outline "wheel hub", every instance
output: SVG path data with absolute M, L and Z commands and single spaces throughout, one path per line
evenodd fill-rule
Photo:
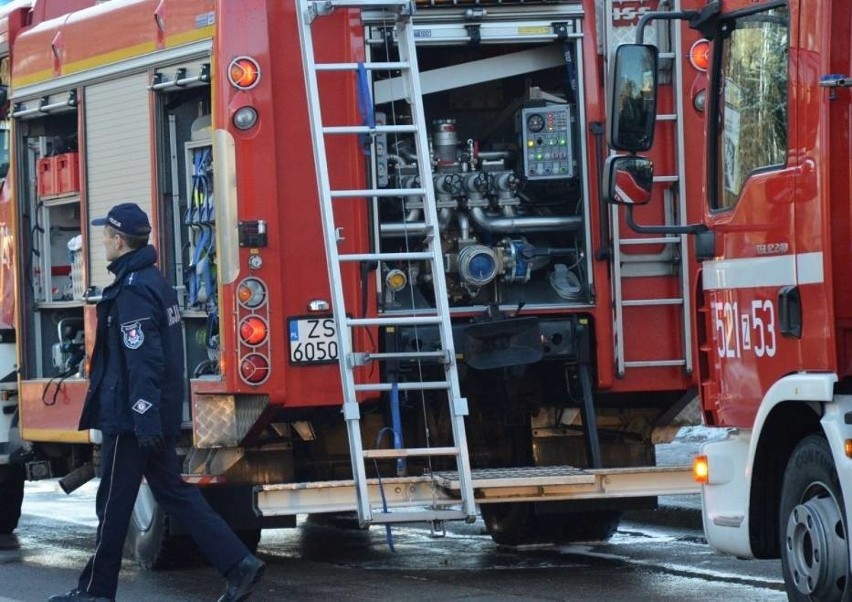
M 785 541 L 787 548 L 787 560 L 789 571 L 798 590 L 803 594 L 821 600 L 840 600 L 845 584 L 848 560 L 846 536 L 840 511 L 834 498 L 828 494 L 821 497 L 814 497 L 793 508 L 788 519 Z

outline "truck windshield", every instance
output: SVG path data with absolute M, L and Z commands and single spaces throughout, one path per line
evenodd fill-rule
M 763 168 L 784 165 L 787 152 L 788 106 L 788 18 L 786 6 L 738 19 L 726 24 L 726 31 L 717 81 L 720 82 L 718 107 L 720 114 L 717 144 L 717 185 L 711 199 L 712 209 L 727 209 L 735 205 L 745 181 L 752 172 Z

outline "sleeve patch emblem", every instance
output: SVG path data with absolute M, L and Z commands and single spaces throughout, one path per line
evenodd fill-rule
M 136 403 L 133 404 L 132 409 L 136 412 L 140 414 L 145 414 L 153 405 L 153 404 L 143 399 L 139 399 Z
M 134 350 L 140 348 L 144 341 L 144 334 L 139 320 L 135 322 L 121 325 L 123 341 L 123 344 L 129 349 Z

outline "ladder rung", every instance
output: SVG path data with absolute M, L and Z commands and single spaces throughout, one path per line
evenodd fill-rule
M 424 315 L 422 316 L 386 317 L 364 318 L 350 318 L 345 321 L 348 326 L 394 326 L 417 325 L 432 325 L 441 324 L 443 321 L 440 316 L 432 315 Z
M 339 8 L 368 9 L 408 9 L 412 3 L 411 0 L 315 0 L 313 3 L 322 9 L 322 13 Z
M 680 178 L 676 175 L 666 175 L 662 176 L 653 176 L 653 182 L 662 182 L 666 183 L 671 182 L 677 182 Z
M 646 361 L 625 361 L 624 364 L 626 368 L 661 367 L 670 367 L 683 366 L 686 364 L 685 360 L 648 360 Z
M 410 68 L 410 63 L 406 62 L 366 62 L 364 63 L 319 63 L 314 65 L 317 71 L 353 71 L 362 67 L 368 70 L 405 70 Z
M 420 390 L 448 390 L 450 387 L 450 383 L 446 381 L 424 381 L 422 382 L 412 382 L 398 383 L 394 385 L 390 383 L 381 383 L 355 384 L 354 388 L 356 392 L 374 392 L 389 391 L 393 390 L 394 386 L 400 391 L 411 390 L 415 391 Z
M 393 126 L 377 125 L 372 127 L 360 125 L 350 125 L 348 126 L 324 126 L 322 129 L 323 133 L 331 135 L 340 134 L 408 134 L 418 132 L 417 127 L 413 125 L 405 125 Z
M 683 298 L 665 298 L 663 299 L 645 299 L 623 300 L 622 305 L 625 306 L 631 306 L 635 307 L 640 306 L 653 306 L 676 305 L 683 305 Z
M 406 188 L 404 189 L 374 189 L 352 190 L 334 190 L 330 191 L 332 198 L 350 198 L 373 197 L 388 197 L 411 196 L 423 196 L 427 192 L 422 188 Z
M 386 449 L 364 450 L 362 455 L 366 459 L 389 459 L 411 457 L 456 456 L 459 452 L 459 447 L 434 447 L 432 448 L 410 448 Z
M 412 360 L 435 360 L 447 362 L 449 355 L 447 351 L 410 351 L 406 352 L 399 352 L 357 353 L 353 353 L 353 365 L 364 365 L 371 361 L 389 361 Z
M 344 262 L 369 261 L 421 261 L 433 259 L 433 254 L 429 252 L 422 252 L 377 253 L 345 254 L 338 256 L 339 261 Z
M 657 121 L 676 121 L 678 118 L 676 114 L 661 114 L 656 117 Z
M 465 512 L 458 510 L 436 510 L 434 511 L 399 511 L 388 513 L 373 513 L 370 523 L 375 524 L 422 522 L 466 520 L 470 518 Z
M 674 237 L 668 236 L 670 237 L 639 238 L 633 239 L 620 239 L 618 244 L 625 245 L 661 244 L 677 244 L 681 243 L 681 237 Z

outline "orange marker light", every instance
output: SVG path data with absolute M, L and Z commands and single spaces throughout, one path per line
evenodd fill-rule
M 847 458 L 852 458 L 852 439 L 846 439 L 844 442 L 844 451 Z
M 266 299 L 266 288 L 260 281 L 254 278 L 248 278 L 239 283 L 237 290 L 237 298 L 240 304 L 249 308 L 256 308 L 262 304 Z
M 700 484 L 707 484 L 709 480 L 709 465 L 707 456 L 699 455 L 694 458 L 693 463 L 693 476 L 695 481 Z
M 702 39 L 695 42 L 690 49 L 689 56 L 690 62 L 694 68 L 705 73 L 708 70 L 711 58 L 711 46 L 709 41 L 705 39 Z
M 241 90 L 247 90 L 252 88 L 258 84 L 260 76 L 260 69 L 258 63 L 253 59 L 249 57 L 237 57 L 231 61 L 228 70 L 228 75 L 230 83 L 235 87 Z

